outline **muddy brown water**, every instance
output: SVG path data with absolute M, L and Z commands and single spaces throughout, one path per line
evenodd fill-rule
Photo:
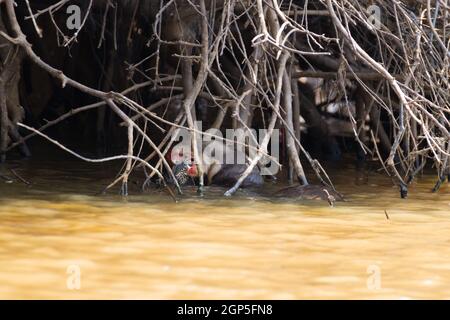
M 356 179 L 351 164 L 329 171 L 337 187 L 349 200 L 331 209 L 325 202 L 280 201 L 251 191 L 241 191 L 234 197 L 224 199 L 221 188 L 208 188 L 204 198 L 196 196 L 194 190 L 186 190 L 187 195 L 174 204 L 163 192 L 140 193 L 137 187 L 131 189 L 132 195 L 126 200 L 117 195 L 117 190 L 107 195 L 97 196 L 96 192 L 113 180 L 115 172 L 110 165 L 89 165 L 70 159 L 62 161 L 45 160 L 10 163 L 20 175 L 33 183 L 30 187 L 19 181 L 0 180 L 0 298 L 134 298 L 187 299 L 234 298 L 240 299 L 353 298 L 370 299 L 450 298 L 450 187 L 445 183 L 438 194 L 430 193 L 435 177 L 428 174 L 413 184 L 408 200 L 400 200 L 389 179 L 373 170 L 363 179 Z M 282 187 L 268 185 L 265 194 Z M 0 173 L 13 177 L 5 167 Z

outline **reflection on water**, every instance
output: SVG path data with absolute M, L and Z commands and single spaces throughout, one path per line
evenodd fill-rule
M 93 166 L 71 161 L 60 163 L 47 161 L 17 164 L 17 172 L 32 183 L 30 187 L 20 182 L 9 183 L 0 179 L 0 298 L 256 298 L 450 298 L 450 188 L 445 184 L 438 195 L 429 193 L 434 181 L 432 176 L 423 178 L 413 186 L 408 200 L 401 200 L 389 180 L 380 174 L 372 173 L 367 178 L 355 182 L 349 169 L 330 172 L 339 190 L 349 197 L 349 201 L 330 209 L 326 203 L 281 202 L 250 192 L 243 192 L 232 198 L 221 198 L 221 190 L 211 188 L 203 199 L 192 193 L 174 204 L 163 192 L 139 193 L 137 186 L 127 201 L 115 194 L 97 197 L 95 193 L 112 180 L 115 170 L 104 166 Z M 0 173 L 12 176 L 4 167 Z

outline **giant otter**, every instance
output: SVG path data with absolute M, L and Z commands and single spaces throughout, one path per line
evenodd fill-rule
M 238 180 L 247 168 L 247 165 L 241 164 L 222 164 L 216 172 L 210 170 L 207 175 L 208 179 L 208 184 L 221 186 L 230 187 L 234 186 Z M 264 182 L 258 167 L 254 167 L 252 171 L 246 178 L 241 185 L 242 188 L 261 186 Z
M 284 188 L 278 191 L 274 195 L 275 197 L 286 198 L 291 198 L 301 200 L 323 200 L 327 201 L 332 205 L 336 201 L 344 201 L 343 196 L 333 189 L 327 186 L 309 185 L 298 185 Z
M 217 141 L 204 143 L 204 150 L 208 147 L 207 151 L 214 150 L 212 154 L 205 151 L 202 154 L 203 158 L 202 169 L 206 179 L 205 181 L 207 185 L 212 185 L 228 187 L 233 187 L 248 167 L 246 164 L 234 163 L 224 163 L 226 158 L 227 153 L 236 155 L 237 160 L 240 155 L 241 159 L 245 159 L 245 155 L 241 154 L 239 150 L 234 150 L 229 146 Z M 191 160 L 186 160 L 182 152 L 171 153 L 170 162 L 175 162 L 179 164 L 174 165 L 172 170 L 177 178 L 178 184 L 183 185 L 192 182 L 198 178 L 199 172 L 197 165 Z M 265 182 L 257 165 L 256 165 L 251 172 L 246 178 L 240 186 L 244 188 L 260 186 Z
M 213 165 L 203 165 L 206 178 L 207 185 L 212 185 L 228 187 L 233 187 L 247 167 L 246 165 L 236 164 L 217 164 Z M 180 185 L 193 184 L 198 177 L 198 172 L 197 165 L 187 161 L 183 161 L 183 162 L 174 166 L 173 169 L 174 174 L 177 180 Z M 255 167 L 252 171 L 246 178 L 240 186 L 244 188 L 260 186 L 264 183 L 263 179 L 258 168 Z

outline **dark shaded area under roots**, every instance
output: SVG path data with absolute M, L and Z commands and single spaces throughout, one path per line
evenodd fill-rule
M 145 82 L 150 84 L 123 94 L 130 100 L 154 113 L 155 118 L 144 117 L 144 112 L 128 102 L 121 100 L 120 110 L 137 124 L 162 151 L 167 145 L 167 138 L 175 126 L 189 126 L 189 119 L 183 109 L 186 97 L 195 89 L 195 79 L 201 75 L 202 20 L 189 4 L 178 1 L 157 17 L 165 1 L 118 1 L 113 7 L 104 1 L 94 1 L 92 9 L 86 1 L 75 1 L 84 14 L 90 10 L 81 30 L 74 41 L 67 42 L 75 33 L 67 28 L 67 14 L 65 7 L 50 15 L 44 14 L 36 20 L 44 37 L 39 38 L 32 20 L 24 18 L 30 14 L 24 1 L 19 2 L 16 11 L 17 19 L 33 50 L 46 64 L 63 72 L 68 78 L 105 93 L 114 92 L 119 93 Z M 287 60 L 279 113 L 281 113 L 273 128 L 280 130 L 280 162 L 283 170 L 277 175 L 282 181 L 303 182 L 297 163 L 302 163 L 311 182 L 319 184 L 330 182 L 314 177 L 319 172 L 315 164 L 316 159 L 325 167 L 338 167 L 343 163 L 355 163 L 356 173 L 379 168 L 374 161 L 381 159 L 404 198 L 407 194 L 407 184 L 402 181 L 413 180 L 418 173 L 436 165 L 425 153 L 412 159 L 411 152 L 428 148 L 425 139 L 418 140 L 416 123 L 410 122 L 411 136 L 396 145 L 399 128 L 392 118 L 402 120 L 405 116 L 393 89 L 378 77 L 364 79 L 363 85 L 354 78 L 353 71 L 363 74 L 368 70 L 347 47 L 328 39 L 339 37 L 328 14 L 317 14 L 308 18 L 309 31 L 326 37 L 328 55 L 295 55 Z M 97 158 L 129 153 L 129 132 L 122 116 L 108 104 L 71 115 L 71 110 L 101 102 L 99 98 L 68 85 L 64 85 L 23 52 L 17 59 L 18 108 L 23 108 L 23 114 L 11 120 L 36 128 L 47 126 L 46 135 L 80 154 Z M 275 109 L 264 90 L 274 95 L 277 73 L 279 61 L 275 48 L 264 48 L 268 52 L 261 53 L 252 42 L 258 32 L 236 5 L 235 11 L 240 15 L 228 31 L 242 42 L 242 48 L 231 40 L 210 67 L 217 78 L 208 75 L 198 96 L 194 97 L 193 120 L 202 121 L 204 131 L 219 122 L 218 128 L 223 132 L 230 128 L 267 128 Z M 378 38 L 356 23 L 351 30 L 362 47 L 376 59 L 381 59 L 382 50 L 373 45 Z M 139 156 L 164 171 L 158 156 L 146 157 L 155 151 L 141 135 L 135 133 L 133 145 Z M 244 93 L 250 88 L 247 79 L 251 76 L 248 65 L 264 59 L 265 73 L 257 90 L 247 97 Z M 211 49 L 218 28 L 223 1 L 207 3 Z M 8 143 L 17 145 L 7 149 L 9 159 L 15 159 L 19 150 L 24 157 L 31 155 L 16 142 L 31 132 L 13 125 Z M 299 51 L 324 50 L 298 36 L 289 44 Z M 438 169 L 439 177 L 435 192 L 445 180 L 450 166 L 447 158 Z M 217 79 L 241 95 L 245 109 L 236 103 Z M 32 154 L 41 154 L 42 138 L 34 138 L 28 141 Z M 33 13 L 46 8 L 57 1 L 33 1 Z M 389 110 L 365 92 L 367 88 L 378 93 L 381 101 L 389 101 Z M 268 14 L 268 32 L 276 33 L 277 22 Z M 328 8 L 313 0 L 308 9 L 323 12 Z M 332 76 L 307 76 L 308 72 L 336 73 Z M 343 66 L 353 70 L 348 79 L 343 74 Z M 2 19 L 7 22 L 6 5 L 2 4 Z M 4 31 L 12 35 L 11 26 L 4 22 Z M 232 188 L 227 176 L 222 177 L 223 184 Z M 306 1 L 293 1 L 298 10 Z M 233 183 L 245 170 L 236 170 Z M 435 128 L 431 131 L 440 139 L 440 131 Z M 395 73 L 397 68 L 393 66 L 388 71 Z

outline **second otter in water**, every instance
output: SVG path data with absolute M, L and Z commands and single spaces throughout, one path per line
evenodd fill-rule
M 337 201 L 345 201 L 342 195 L 333 189 L 327 186 L 309 185 L 298 185 L 284 188 L 278 191 L 274 195 L 275 197 L 292 198 L 300 200 L 323 200 L 328 201 L 331 205 Z

